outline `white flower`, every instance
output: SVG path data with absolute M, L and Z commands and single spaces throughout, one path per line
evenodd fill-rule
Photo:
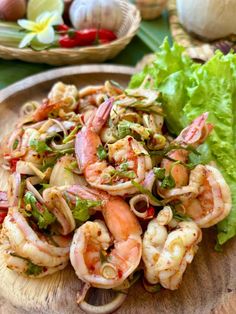
M 28 32 L 22 40 L 20 44 L 19 43 L 19 48 L 23 48 L 25 47 L 36 37 L 39 42 L 45 44 L 49 44 L 53 42 L 55 37 L 55 32 L 53 27 L 54 25 L 58 25 L 63 23 L 62 17 L 55 11 L 53 12 L 45 12 L 43 13 L 37 17 L 36 21 L 32 21 L 24 19 L 22 19 L 18 20 L 18 24 L 23 28 L 27 30 Z

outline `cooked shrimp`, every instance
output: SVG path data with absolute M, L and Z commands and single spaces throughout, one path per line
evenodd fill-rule
M 190 145 L 194 148 L 204 142 L 208 135 L 211 131 L 213 127 L 212 125 L 206 122 L 209 113 L 205 113 L 195 119 L 192 123 L 183 130 L 180 134 L 171 144 L 178 144 L 184 146 Z M 189 170 L 183 165 L 179 164 L 173 165 L 173 162 L 169 160 L 164 158 L 161 164 L 161 167 L 165 168 L 168 175 L 171 171 L 171 174 L 175 181 L 175 186 L 178 187 L 183 186 L 188 184 L 189 174 Z M 172 151 L 167 155 L 171 158 L 182 162 L 186 162 L 190 151 L 183 149 L 177 149 Z
M 122 198 L 106 195 L 101 196 L 104 202 L 102 208 L 102 212 L 106 225 L 102 221 L 87 222 L 77 229 L 74 235 L 70 252 L 70 259 L 78 277 L 83 281 L 88 283 L 95 287 L 108 289 L 119 286 L 136 268 L 139 264 L 142 252 L 141 245 L 141 228 L 136 218 L 130 210 L 128 205 Z
M 153 219 L 148 225 L 148 227 L 144 235 L 143 242 L 142 257 L 145 267 L 145 277 L 149 283 L 154 284 L 160 283 L 164 287 L 171 290 L 178 289 L 187 266 L 187 264 L 191 263 L 194 256 L 198 248 L 197 244 L 201 241 L 202 237 L 200 228 L 193 222 L 184 221 L 177 223 L 177 226 L 172 230 L 170 230 L 170 225 L 159 224 L 158 219 Z
M 224 178 L 218 169 L 209 165 L 198 165 L 195 169 L 191 171 L 189 185 L 178 189 L 173 189 L 171 194 L 172 198 L 182 201 L 181 205 L 176 208 L 190 216 L 197 224 L 201 228 L 207 228 L 216 224 L 225 218 L 230 212 L 232 204 L 230 189 Z M 187 192 L 187 198 L 185 195 Z
M 75 146 L 76 155 L 79 167 L 83 172 L 88 183 L 92 186 L 108 192 L 112 195 L 122 195 L 135 193 L 137 191 L 132 184 L 131 179 L 140 182 L 144 180 L 146 172 L 148 172 L 152 167 L 151 160 L 147 152 L 141 144 L 132 137 L 128 136 L 123 139 L 119 140 L 115 143 L 108 146 L 108 158 L 110 163 L 110 166 L 106 160 L 101 161 L 97 155 L 97 150 L 102 144 L 99 134 L 109 115 L 112 106 L 113 100 L 109 99 L 102 104 L 98 109 L 95 115 L 85 127 L 77 134 Z
M 24 217 L 19 211 L 17 207 L 11 207 L 6 218 L 5 218 L 2 231 L 4 236 L 6 236 L 9 242 L 12 251 L 17 255 L 23 258 L 28 259 L 37 266 L 54 267 L 56 269 L 62 265 L 66 266 L 69 259 L 69 252 L 70 238 L 63 238 L 56 241 L 54 239 L 53 243 L 58 243 L 54 245 L 49 243 L 46 238 L 41 236 L 34 231 L 30 226 L 27 221 Z
M 34 121 L 39 121 L 43 120 L 48 117 L 49 114 L 53 113 L 63 117 L 64 113 L 67 112 L 73 111 L 77 107 L 78 97 L 78 93 L 77 88 L 73 85 L 68 85 L 61 83 L 63 82 L 57 82 L 53 87 L 49 94 L 47 99 L 36 109 L 32 116 Z M 61 113 L 60 115 L 60 111 L 62 111 Z

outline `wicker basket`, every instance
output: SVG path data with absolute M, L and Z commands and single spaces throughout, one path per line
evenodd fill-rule
M 164 9 L 167 3 L 167 0 L 135 0 L 134 2 L 140 11 L 141 13 L 142 18 L 146 20 L 151 20 L 156 18 L 160 16 Z
M 35 51 L 31 49 L 22 49 L 9 47 L 0 45 L 0 57 L 7 60 L 18 59 L 24 61 L 36 63 L 46 63 L 52 65 L 64 65 L 86 63 L 101 62 L 114 57 L 127 46 L 136 33 L 139 27 L 141 19 L 139 10 L 135 6 L 124 0 L 120 0 L 123 17 L 123 21 L 121 27 L 117 33 L 118 39 L 108 44 L 101 45 L 97 46 L 67 49 L 58 48 L 40 51 Z

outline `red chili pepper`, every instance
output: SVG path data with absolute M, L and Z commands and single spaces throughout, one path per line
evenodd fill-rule
M 19 158 L 14 158 L 10 160 L 9 159 L 10 167 L 11 171 L 14 172 L 16 171 L 16 167 L 17 163 L 19 160 Z
M 59 33 L 64 33 L 68 32 L 69 28 L 67 25 L 63 24 L 59 25 L 58 25 L 55 27 L 56 31 L 61 32 Z
M 60 46 L 66 48 L 72 48 L 78 46 L 90 46 L 97 43 L 99 44 L 103 44 L 108 43 L 118 38 L 117 37 L 112 31 L 105 29 L 100 29 L 90 28 L 92 29 L 87 29 L 76 31 L 69 31 L 66 35 L 62 37 L 59 41 Z
M 147 214 L 146 219 L 153 218 L 155 213 L 155 211 L 154 207 L 150 206 L 147 210 Z
M 62 39 L 61 37 L 59 41 L 60 47 L 65 48 L 73 48 L 77 46 L 78 46 L 77 42 L 75 38 L 72 38 L 68 35 L 63 36 Z
M 117 37 L 116 34 L 112 31 L 105 29 L 100 29 L 98 32 L 99 40 L 107 41 L 109 42 L 114 40 L 118 38 Z
M 7 215 L 7 211 L 3 211 L 1 212 L 0 213 L 0 224 L 2 224 L 4 220 Z

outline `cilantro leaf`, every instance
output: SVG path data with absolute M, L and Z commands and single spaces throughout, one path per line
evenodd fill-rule
M 88 220 L 90 218 L 89 209 L 95 207 L 100 206 L 102 202 L 100 201 L 84 200 L 77 197 L 76 199 L 76 203 L 75 207 L 72 211 L 73 217 L 77 220 L 84 222 Z
M 31 139 L 29 144 L 31 145 L 29 146 L 33 149 L 38 153 L 42 153 L 46 151 L 52 151 L 52 149 L 43 141 L 42 141 L 35 139 Z
M 56 220 L 55 216 L 50 212 L 48 210 L 45 206 L 43 206 L 41 211 L 39 211 L 38 204 L 39 204 L 36 199 L 34 195 L 30 192 L 29 191 L 25 194 L 24 199 L 25 206 L 26 205 L 30 205 L 31 207 L 31 211 L 26 212 L 36 219 L 39 228 L 41 229 L 45 229 Z
M 175 183 L 176 184 L 174 179 L 172 175 L 169 175 L 165 177 L 164 178 L 161 184 L 161 187 L 165 189 L 170 189 L 175 187 Z
M 97 149 L 97 155 L 100 160 L 103 160 L 107 158 L 107 153 L 105 149 L 102 145 L 99 145 Z
M 153 169 L 154 175 L 155 175 L 157 179 L 162 180 L 165 178 L 165 168 L 160 168 L 154 167 Z

